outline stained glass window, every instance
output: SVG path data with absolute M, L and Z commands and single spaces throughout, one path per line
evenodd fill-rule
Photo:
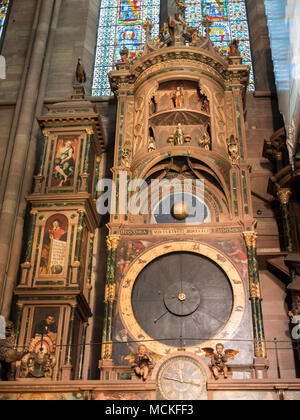
M 199 27 L 202 20 L 206 14 L 214 21 L 212 26 L 210 35 L 213 43 L 224 51 L 229 52 L 229 45 L 232 39 L 240 39 L 240 50 L 243 57 L 243 62 L 251 67 L 249 90 L 254 90 L 254 77 L 251 53 L 249 32 L 245 0 L 186 0 L 186 19 L 191 26 Z M 204 28 L 201 29 L 204 33 Z
M 5 22 L 8 10 L 9 4 L 9 0 L 0 0 L 0 41 L 2 36 Z
M 131 57 L 135 57 L 142 47 L 145 42 L 145 36 L 141 25 L 148 17 L 154 25 L 153 32 L 153 36 L 156 36 L 159 32 L 160 6 L 160 0 L 102 0 L 101 3 L 97 45 L 92 95 L 95 96 L 109 96 L 111 93 L 108 76 L 108 72 L 113 68 L 114 63 L 120 60 L 120 50 L 125 46 L 129 49 Z

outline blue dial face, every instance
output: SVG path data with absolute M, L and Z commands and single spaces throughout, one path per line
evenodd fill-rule
M 182 356 L 178 356 L 172 358 L 163 364 L 159 372 L 157 381 L 159 390 L 163 399 L 168 400 L 201 400 L 205 391 L 206 379 L 206 375 L 201 365 L 195 360 L 189 357 Z

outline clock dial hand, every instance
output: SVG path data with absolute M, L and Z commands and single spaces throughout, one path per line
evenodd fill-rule
M 199 383 L 188 381 L 182 381 L 182 383 L 196 386 L 201 386 L 201 384 Z
M 170 312 L 168 311 L 165 312 L 165 313 L 160 316 L 160 317 L 155 319 L 154 322 L 155 324 L 162 318 L 167 314 Z
M 183 383 L 184 381 L 183 380 L 181 371 L 178 369 L 176 369 L 176 373 L 179 378 L 180 382 Z
M 174 378 L 165 377 L 162 379 L 174 381 L 185 384 L 191 385 L 198 386 L 198 387 L 202 385 L 199 383 L 194 382 L 190 381 L 186 381 Z
M 169 380 L 178 382 L 182 383 L 181 382 L 179 379 L 173 378 L 165 377 L 162 379 Z

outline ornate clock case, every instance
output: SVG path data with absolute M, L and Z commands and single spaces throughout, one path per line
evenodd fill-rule
M 168 357 L 183 349 L 194 355 L 203 356 L 202 348 L 221 342 L 240 351 L 237 361 L 240 365 L 251 365 L 254 357 L 262 358 L 266 357 L 260 304 L 261 298 L 255 255 L 255 222 L 252 211 L 244 116 L 245 106 L 245 93 L 250 69 L 242 64 L 241 56 L 226 58 L 215 49 L 207 36 L 205 46 L 187 45 L 181 41 L 171 46 L 154 48 L 150 36 L 151 25 L 145 25 L 147 41 L 143 54 L 134 60 L 123 60 L 110 74 L 111 86 L 117 98 L 117 120 L 113 177 L 116 187 L 116 195 L 109 225 L 108 248 L 108 263 L 102 353 L 100 365 L 103 379 L 110 379 L 112 370 L 119 366 L 130 369 L 128 355 L 136 353 L 139 344 L 145 344 L 149 352 L 159 358 Z M 144 181 L 139 193 L 140 211 L 131 213 L 121 201 L 122 194 L 129 182 L 136 179 Z M 153 191 L 153 181 L 174 181 L 173 191 Z M 186 180 L 201 181 L 203 188 L 200 195 L 193 185 L 182 194 L 179 187 Z M 199 218 L 194 218 L 187 197 L 201 209 Z M 171 207 L 168 213 L 159 211 L 163 201 L 171 198 Z M 133 196 L 129 193 L 127 204 Z

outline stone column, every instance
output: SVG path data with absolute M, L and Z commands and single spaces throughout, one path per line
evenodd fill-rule
M 262 299 L 258 265 L 257 258 L 257 233 L 250 231 L 243 233 L 247 248 L 248 258 L 249 282 L 250 299 L 252 308 L 253 329 L 254 335 L 255 357 L 259 359 L 266 359 L 267 355 L 263 322 L 262 305 L 261 306 Z
M 289 188 L 278 189 L 277 196 L 281 205 L 284 235 L 285 247 L 286 251 L 291 252 L 293 251 L 293 244 L 291 230 L 291 224 L 289 208 L 289 203 L 292 192 Z
M 2 212 L 0 220 L 0 229 L 1 233 L 0 244 L 0 311 L 7 317 L 9 317 L 11 301 L 15 278 L 8 279 L 8 274 L 10 267 L 11 256 L 15 245 L 20 248 L 22 244 L 13 244 L 13 238 L 18 221 L 21 217 L 23 225 L 23 219 L 18 210 L 19 208 L 20 200 L 25 200 L 22 196 L 22 188 L 25 176 L 24 172 L 26 165 L 29 149 L 32 126 L 35 119 L 35 111 L 39 92 L 40 82 L 45 56 L 54 3 L 54 0 L 43 0 L 34 44 L 24 94 L 22 107 L 14 141 L 14 147 L 7 179 L 7 183 L 3 201 Z M 19 261 L 13 261 L 14 266 L 18 265 Z
M 113 312 L 116 295 L 116 280 L 115 276 L 116 262 L 116 257 L 118 245 L 121 237 L 116 235 L 112 235 L 107 238 L 108 257 L 107 270 L 105 292 L 105 314 L 103 330 L 102 349 L 102 354 L 101 356 L 102 360 L 112 360 L 112 354 L 113 320 Z

